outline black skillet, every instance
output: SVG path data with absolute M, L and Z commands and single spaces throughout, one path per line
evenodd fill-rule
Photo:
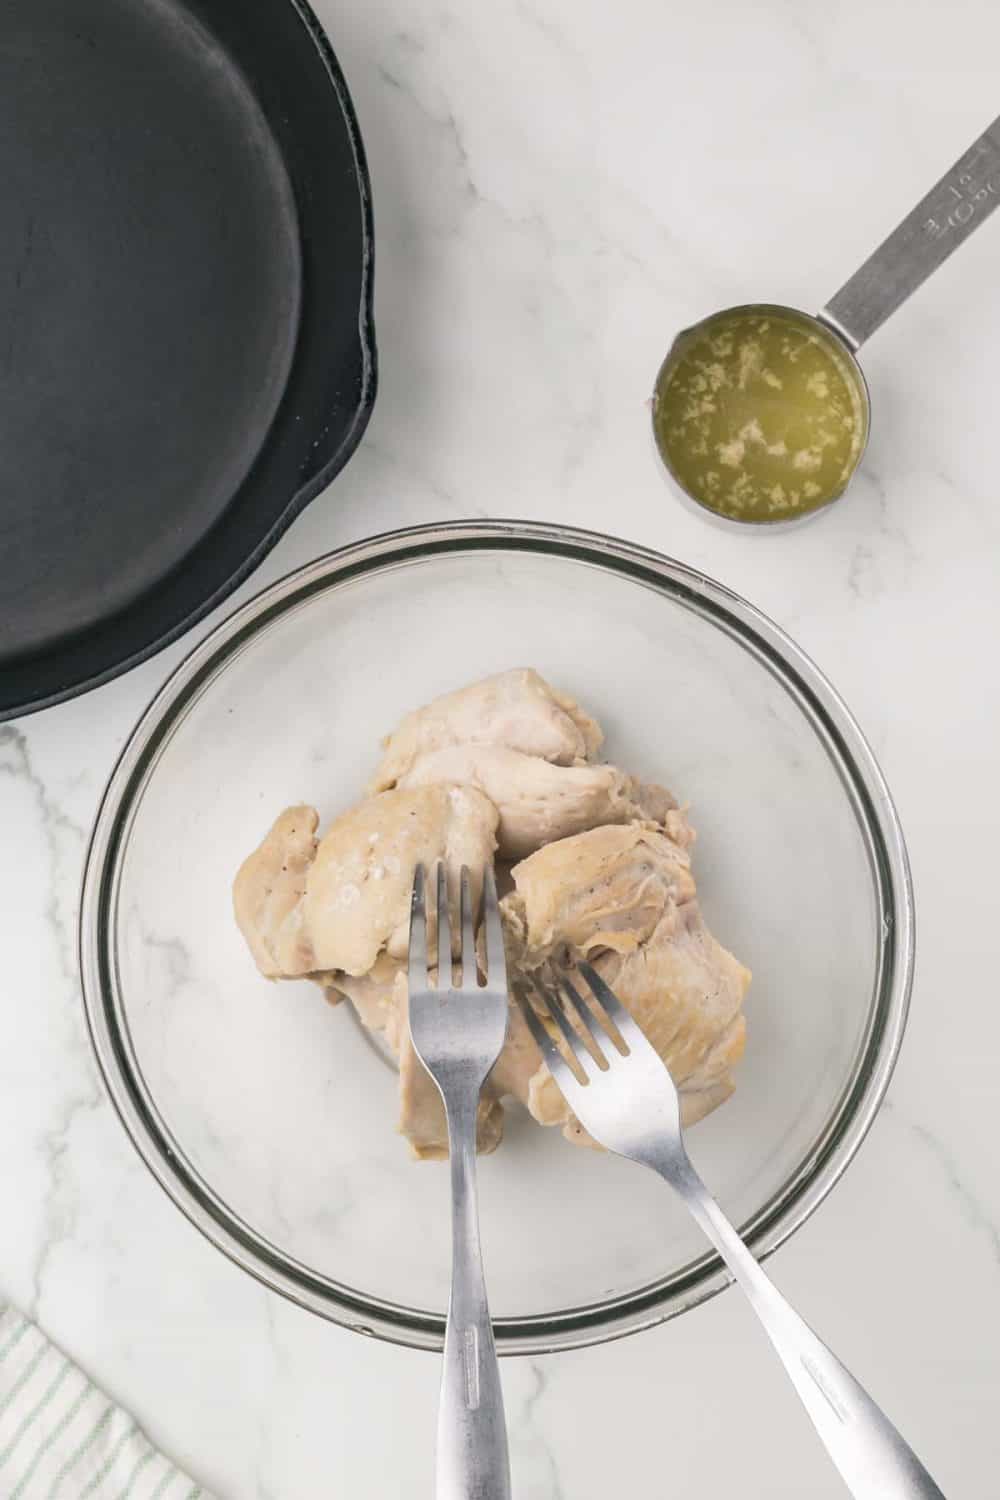
M 116 675 L 176 637 L 233 589 L 258 563 L 298 512 L 347 462 L 365 427 L 376 395 L 370 189 L 361 141 L 345 82 L 320 26 L 302 0 L 4 0 L 0 7 L 0 719 L 64 699 Z

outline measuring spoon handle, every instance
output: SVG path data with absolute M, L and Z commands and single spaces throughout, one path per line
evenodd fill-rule
M 998 117 L 820 311 L 819 317 L 835 329 L 856 350 L 994 210 L 1000 202 L 1000 121 Z

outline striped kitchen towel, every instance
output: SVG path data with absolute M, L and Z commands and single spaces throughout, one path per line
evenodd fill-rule
M 136 1500 L 211 1500 L 210 1496 L 151 1446 L 133 1419 L 113 1403 L 30 1322 L 12 1308 L 0 1306 L 0 1500 Z

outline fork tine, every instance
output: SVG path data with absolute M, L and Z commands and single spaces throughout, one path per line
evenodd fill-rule
M 597 1054 L 597 1060 L 600 1066 L 605 1067 L 609 1065 L 605 1050 L 606 1033 L 595 1021 L 592 1013 L 567 974 L 556 971 L 555 977 L 556 981 L 569 1001 L 588 1035 Z
M 629 1050 L 636 1044 L 646 1043 L 646 1038 L 632 1016 L 597 972 L 587 961 L 582 961 L 577 964 L 578 970 L 585 980 L 594 996 L 606 1013 L 612 1024 L 616 1028 L 625 1047 Z
M 422 863 L 415 867 L 411 904 L 408 956 L 408 969 L 413 978 L 426 987 L 428 982 L 427 965 L 426 873 Z
M 535 991 L 559 1029 L 574 1061 L 588 1080 L 592 1075 L 592 1070 L 597 1068 L 585 1045 L 566 1017 L 561 1007 L 551 991 L 537 975 L 533 975 L 532 980 Z
M 437 883 L 436 902 L 437 924 L 437 987 L 440 991 L 451 987 L 453 975 L 447 870 L 443 860 L 437 863 Z
M 536 1013 L 528 995 L 523 988 L 518 994 L 521 1011 L 548 1068 L 557 1085 L 568 1099 L 574 1087 L 578 1090 L 582 1087 L 572 1070 L 565 1060 Z
M 475 912 L 473 904 L 470 871 L 466 865 L 461 867 L 459 896 L 461 935 L 461 983 L 463 988 L 475 987 L 478 983 L 475 929 Z
M 506 958 L 494 871 L 491 864 L 484 869 L 482 899 L 485 936 L 487 982 L 489 987 L 507 989 Z

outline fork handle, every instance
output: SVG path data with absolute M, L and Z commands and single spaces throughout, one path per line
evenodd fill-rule
M 436 1500 L 510 1500 L 509 1460 L 501 1383 L 487 1299 L 480 1246 L 476 1183 L 476 1133 L 479 1091 L 447 1100 L 452 1198 L 453 1270 L 444 1353 L 437 1441 Z
M 830 1456 L 856 1500 L 946 1500 L 941 1490 L 885 1415 L 859 1383 L 782 1297 L 723 1213 L 688 1160 L 671 1154 L 670 1159 L 650 1163 L 684 1198 L 692 1214 L 728 1266 L 763 1325 Z

